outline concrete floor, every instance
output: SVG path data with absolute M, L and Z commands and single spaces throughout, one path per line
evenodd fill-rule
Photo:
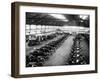
M 71 51 L 72 46 L 74 41 L 72 40 L 76 37 L 72 35 L 68 37 L 59 49 L 57 49 L 55 53 L 49 57 L 51 58 L 47 59 L 49 60 L 45 62 L 44 65 L 45 66 L 54 66 L 63 65 L 65 61 L 66 60 L 67 60 Z M 67 57 L 66 58 L 66 56 L 67 56 Z

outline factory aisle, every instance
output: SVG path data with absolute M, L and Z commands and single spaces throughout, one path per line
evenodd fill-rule
M 45 66 L 56 66 L 63 65 L 65 61 L 65 58 L 67 60 L 71 51 L 71 50 L 73 43 L 73 39 L 76 37 L 72 35 L 68 37 L 59 49 L 57 49 L 55 53 L 49 57 L 51 58 L 47 59 L 49 60 L 45 62 L 44 65 Z

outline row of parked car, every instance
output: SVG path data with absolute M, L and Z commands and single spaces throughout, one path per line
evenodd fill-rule
M 56 33 L 51 34 L 47 35 L 35 36 L 34 39 L 27 39 L 28 45 L 29 46 L 31 47 L 32 46 L 38 45 L 45 41 L 51 40 L 52 39 L 58 36 L 60 34 Z
M 29 55 L 26 56 L 26 67 L 31 67 L 34 66 L 32 67 L 39 66 L 43 66 L 44 62 L 47 61 L 50 56 L 57 50 L 68 36 L 68 34 L 63 34 L 63 36 L 57 40 L 55 41 L 53 41 L 38 49 L 37 49 L 29 54 Z
M 83 48 L 82 45 L 80 44 L 81 40 L 85 40 L 85 36 L 83 36 L 83 34 L 78 34 L 74 40 L 74 43 L 70 54 L 70 57 L 69 58 L 68 61 L 66 61 L 66 63 L 67 65 L 82 65 L 82 64 L 89 64 L 89 55 L 88 55 L 89 53 L 88 54 L 87 53 L 81 54 L 86 51 L 83 51 L 82 47 Z M 87 34 L 86 35 L 87 36 Z M 85 34 L 84 35 L 85 35 Z M 87 55 L 86 54 L 87 54 Z

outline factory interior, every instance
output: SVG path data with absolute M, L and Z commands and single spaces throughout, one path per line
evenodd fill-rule
M 89 15 L 79 14 L 68 14 L 50 13 L 40 13 L 30 12 L 26 12 L 26 18 L 25 31 L 26 41 L 25 39 L 26 54 L 25 58 L 26 62 L 26 67 L 35 67 L 52 66 L 60 66 L 67 65 L 65 66 L 72 65 L 87 65 L 90 63 L 89 56 L 89 46 L 90 30 L 89 19 Z

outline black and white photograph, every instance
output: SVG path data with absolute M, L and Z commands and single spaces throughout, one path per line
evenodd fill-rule
M 63 75 L 76 74 L 93 73 L 97 73 L 97 7 L 89 6 L 68 5 L 49 4 L 35 3 L 20 2 L 16 2 L 12 4 L 12 57 L 11 55 L 12 61 L 12 76 L 17 77 L 29 77 L 48 76 Z
M 35 67 L 52 66 L 59 66 L 76 65 L 88 65 L 90 62 L 90 42 L 90 16 L 85 14 L 68 14 L 44 13 L 26 12 L 25 15 L 26 19 L 25 26 L 25 44 L 26 52 L 26 67 Z

